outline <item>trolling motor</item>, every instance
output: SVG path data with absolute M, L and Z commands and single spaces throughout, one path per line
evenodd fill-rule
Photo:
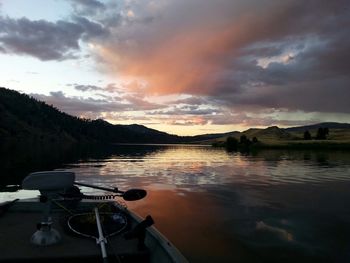
M 74 182 L 74 185 L 84 186 L 87 187 L 100 190 L 106 191 L 114 193 L 113 197 L 121 197 L 126 201 L 134 201 L 139 200 L 143 198 L 147 195 L 147 192 L 145 190 L 141 189 L 132 189 L 125 191 L 121 191 L 117 188 L 110 188 L 97 186 L 84 183 L 76 182 Z M 83 197 L 87 195 L 82 195 L 82 198 L 85 198 Z

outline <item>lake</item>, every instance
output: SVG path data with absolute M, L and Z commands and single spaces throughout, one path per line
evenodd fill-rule
M 127 203 L 128 207 L 143 216 L 150 214 L 155 220 L 155 226 L 192 262 L 350 262 L 350 153 L 333 151 L 329 152 L 268 150 L 248 154 L 240 153 L 232 153 L 206 146 L 147 145 L 131 146 L 117 146 L 113 152 L 100 158 L 86 158 L 77 162 L 65 164 L 62 168 L 76 172 L 78 181 L 105 186 L 115 186 L 121 189 L 136 188 L 144 188 L 149 192 L 144 200 Z M 11 199 L 14 193 L 2 193 L 1 199 Z M 18 196 L 28 196 L 28 192 L 19 192 Z

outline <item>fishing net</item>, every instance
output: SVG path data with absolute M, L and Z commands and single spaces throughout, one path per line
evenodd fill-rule
M 98 233 L 96 225 L 96 221 L 95 214 L 91 213 L 82 213 L 73 215 L 68 218 L 67 223 L 69 230 L 76 234 L 80 236 L 91 238 L 98 238 Z M 101 223 L 105 237 L 110 237 L 118 234 L 122 232 L 127 228 L 128 224 L 128 220 L 126 215 L 122 212 L 108 213 L 103 212 L 99 214 Z

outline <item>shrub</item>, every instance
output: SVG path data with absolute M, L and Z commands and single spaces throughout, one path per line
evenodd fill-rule
M 238 146 L 238 140 L 236 138 L 229 136 L 226 140 L 226 149 L 229 151 L 237 150 Z
M 304 140 L 311 140 L 311 135 L 309 131 L 307 129 L 304 133 Z

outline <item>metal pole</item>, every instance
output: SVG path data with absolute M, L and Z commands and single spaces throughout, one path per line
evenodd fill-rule
M 103 262 L 108 262 L 107 257 L 106 249 L 105 247 L 105 243 L 107 242 L 103 235 L 102 228 L 100 221 L 99 212 L 98 214 L 98 209 L 96 206 L 94 209 L 96 220 L 96 222 L 98 230 L 99 238 L 97 240 L 97 244 L 99 244 L 100 245 L 102 254 Z

